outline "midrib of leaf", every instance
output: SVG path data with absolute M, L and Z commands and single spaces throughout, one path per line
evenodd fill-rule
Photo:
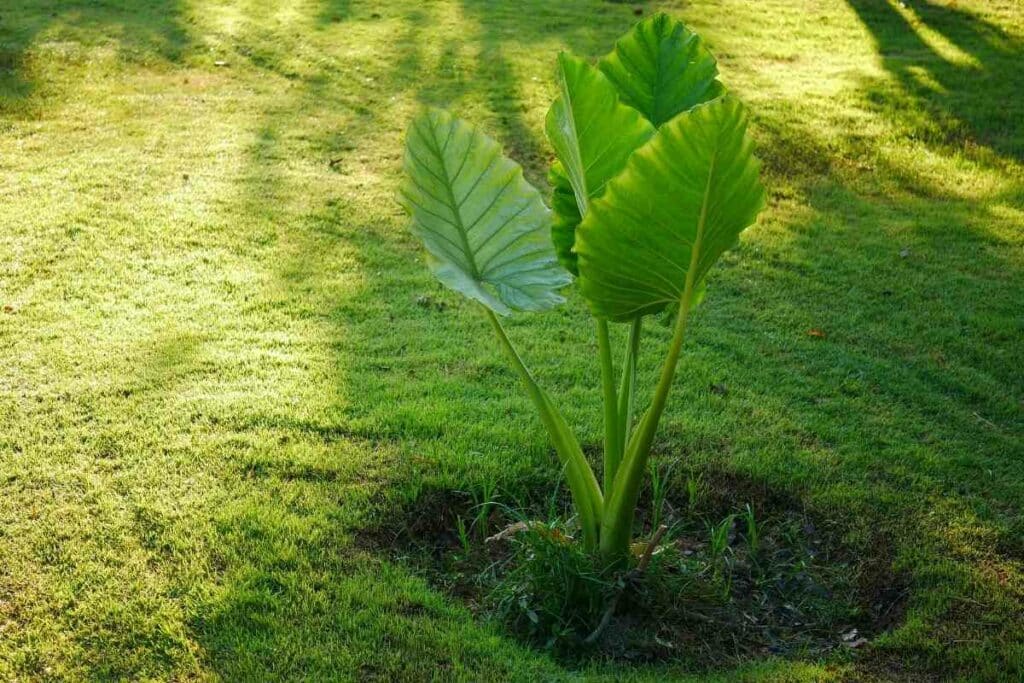
M 566 107 L 567 117 L 573 134 L 572 142 L 575 153 L 575 167 L 581 170 L 581 176 L 579 180 L 582 186 L 583 193 L 576 193 L 577 204 L 580 210 L 582 220 L 586 215 L 589 208 L 589 197 L 586 182 L 585 171 L 582 170 L 583 163 L 579 136 L 573 108 L 573 101 L 565 77 L 565 70 L 563 65 L 561 72 L 560 86 Z
M 666 94 L 665 75 L 666 70 L 664 62 L 665 58 L 664 47 L 660 46 L 662 49 L 657 49 L 655 84 L 655 89 L 652 106 L 652 113 L 655 119 L 660 121 L 659 126 L 667 121 L 661 121 L 663 113 L 664 102 L 668 95 Z
M 717 145 L 711 156 L 708 171 L 708 175 L 702 201 L 701 212 L 698 223 L 698 227 L 692 247 L 690 265 L 688 269 L 682 300 L 688 311 L 688 297 L 692 297 L 692 292 L 695 281 L 695 273 L 699 259 L 706 225 L 707 213 L 711 190 L 712 179 L 714 175 L 718 149 Z
M 649 438 L 653 440 L 653 433 L 662 410 L 673 378 L 685 331 L 688 315 L 691 305 L 693 292 L 696 281 L 696 272 L 700 257 L 706 228 L 708 208 L 717 159 L 718 146 L 711 154 L 696 233 L 692 246 L 690 262 L 680 303 L 681 307 L 669 353 L 652 406 L 656 410 L 654 423 Z
M 470 272 L 474 280 L 480 281 L 481 277 L 475 259 L 475 255 L 469 243 L 467 232 L 460 213 L 461 208 L 454 195 L 453 180 L 449 175 L 449 171 L 442 152 L 437 142 L 437 133 L 435 125 L 431 122 L 431 131 L 430 142 L 441 167 L 443 175 L 442 184 L 448 197 L 450 209 L 452 214 L 452 221 L 456 228 L 469 266 Z M 449 137 L 455 128 L 453 123 L 449 130 Z M 467 156 L 472 152 L 471 144 L 467 149 Z

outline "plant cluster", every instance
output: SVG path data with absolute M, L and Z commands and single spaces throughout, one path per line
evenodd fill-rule
M 678 21 L 660 14 L 634 26 L 596 66 L 564 53 L 558 57 L 558 93 L 546 117 L 546 133 L 557 158 L 549 173 L 553 190 L 551 210 L 492 138 L 443 110 L 428 110 L 414 120 L 408 132 L 400 200 L 412 218 L 412 230 L 425 244 L 430 268 L 443 284 L 479 303 L 541 417 L 565 472 L 586 553 L 598 552 L 607 565 L 621 565 L 628 556 L 636 508 L 655 434 L 674 378 L 691 312 L 700 301 L 709 269 L 753 222 L 766 201 L 743 107 L 718 80 L 716 62 L 699 37 Z M 604 411 L 603 482 L 599 480 L 553 398 L 538 384 L 498 319 L 517 311 L 544 311 L 565 302 L 559 290 L 574 281 L 594 317 Z M 637 360 L 641 351 L 644 319 L 657 314 L 671 316 L 673 332 L 653 395 L 638 420 Z M 610 341 L 611 324 L 628 325 L 629 333 L 620 368 L 617 373 Z
M 669 498 L 658 502 L 652 481 L 641 496 L 651 504 L 642 514 L 647 525 L 657 517 L 669 528 L 662 541 L 650 551 L 644 569 L 606 572 L 573 536 L 579 530 L 559 516 L 563 500 L 553 497 L 525 508 L 490 505 L 490 530 L 502 529 L 483 542 L 487 532 L 478 495 L 439 491 L 407 509 L 413 524 L 419 525 L 424 515 L 439 517 L 431 530 L 406 530 L 401 546 L 426 562 L 421 568 L 447 590 L 482 608 L 523 640 L 570 659 L 595 656 L 634 661 L 683 658 L 700 667 L 721 664 L 721 658 L 764 655 L 820 654 L 849 647 L 843 638 L 853 630 L 870 636 L 884 627 L 870 607 L 879 597 L 858 587 L 848 551 L 820 533 L 805 513 L 775 502 L 766 509 L 724 504 L 702 495 L 698 510 L 688 504 L 682 475 L 661 466 L 658 476 L 679 485 Z

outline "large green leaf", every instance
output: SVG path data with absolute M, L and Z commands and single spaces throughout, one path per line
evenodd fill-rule
M 559 80 L 560 94 L 549 110 L 546 120 L 546 132 L 575 193 L 580 215 L 586 216 L 590 200 L 601 195 L 608 181 L 622 169 L 631 153 L 653 135 L 654 127 L 635 110 L 620 103 L 615 87 L 597 68 L 562 52 L 559 56 Z
M 617 320 L 628 320 L 681 301 L 685 292 L 692 296 L 717 258 L 735 243 L 741 231 L 753 223 L 766 200 L 759 178 L 760 163 L 753 155 L 753 144 L 747 133 L 747 118 L 740 102 L 728 96 L 696 107 L 665 124 L 645 146 L 635 152 L 622 172 L 610 182 L 603 196 L 593 201 L 577 232 L 576 250 L 579 257 L 580 288 L 596 316 Z
M 467 123 L 439 110 L 428 110 L 413 120 L 408 132 L 404 165 L 405 177 L 400 190 L 400 201 L 412 217 L 412 231 L 425 243 L 430 268 L 442 283 L 502 315 L 514 310 L 544 310 L 564 301 L 556 291 L 570 281 L 569 275 L 558 264 L 550 242 L 551 217 L 537 190 L 524 180 L 520 166 L 504 156 L 498 143 Z
M 553 216 L 552 231 L 552 241 L 559 261 L 572 275 L 578 275 L 577 257 L 573 250 L 576 229 L 581 221 L 580 212 L 572 186 L 564 169 L 559 162 L 555 161 L 549 170 L 548 179 L 552 187 L 551 206 Z
M 617 88 L 623 102 L 641 112 L 654 126 L 659 127 L 682 112 L 721 95 L 725 89 L 717 79 L 717 61 L 705 47 L 701 38 L 679 21 L 664 14 L 658 14 L 635 25 L 633 29 L 617 42 L 613 52 L 600 60 L 599 68 Z

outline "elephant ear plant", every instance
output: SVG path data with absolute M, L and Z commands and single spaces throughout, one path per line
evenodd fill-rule
M 558 94 L 547 115 L 546 132 L 557 158 L 550 171 L 553 213 L 493 139 L 444 111 L 430 110 L 415 118 L 408 132 L 400 200 L 412 218 L 412 230 L 426 246 L 429 266 L 441 282 L 478 303 L 538 411 L 564 470 L 586 550 L 597 551 L 607 564 L 620 564 L 627 558 L 637 502 L 655 433 L 669 394 L 692 309 L 699 300 L 709 269 L 755 220 L 766 201 L 743 107 L 718 81 L 716 62 L 697 36 L 672 18 L 660 14 L 638 24 L 596 66 L 566 54 L 559 55 Z M 604 479 L 600 483 L 553 399 L 537 384 L 498 319 L 514 312 L 547 310 L 564 302 L 558 291 L 574 280 L 594 317 L 604 406 Z M 640 351 L 643 318 L 667 311 L 674 319 L 674 330 L 652 399 L 640 419 L 634 420 L 637 357 Z M 621 371 L 616 379 L 609 329 L 614 322 L 630 326 Z

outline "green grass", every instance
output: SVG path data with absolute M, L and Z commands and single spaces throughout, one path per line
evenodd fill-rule
M 541 133 L 558 49 L 597 57 L 635 20 L 633 6 L 588 0 L 214 2 L 206 0 L 5 2 L 0 15 L 0 679 L 463 680 L 670 677 L 683 672 L 595 663 L 580 673 L 516 643 L 398 563 L 358 542 L 385 500 L 409 500 L 423 487 L 477 490 L 495 482 L 500 500 L 512 503 L 554 472 L 544 434 L 479 314 L 433 282 L 395 202 L 404 126 L 422 103 L 445 104 L 484 125 L 540 184 L 551 152 Z M 642 4 L 675 13 L 709 39 L 727 84 L 750 105 L 771 196 L 769 209 L 714 274 L 693 328 L 657 448 L 697 470 L 719 469 L 794 497 L 863 553 L 890 552 L 911 586 L 905 623 L 850 659 L 723 664 L 722 680 L 1019 679 L 1024 675 L 1024 232 L 1024 10 L 1017 0 L 696 0 Z M 600 442 L 600 402 L 591 328 L 576 297 L 553 315 L 515 317 L 509 331 L 587 444 Z M 651 387 L 657 359 L 648 353 L 643 380 Z

